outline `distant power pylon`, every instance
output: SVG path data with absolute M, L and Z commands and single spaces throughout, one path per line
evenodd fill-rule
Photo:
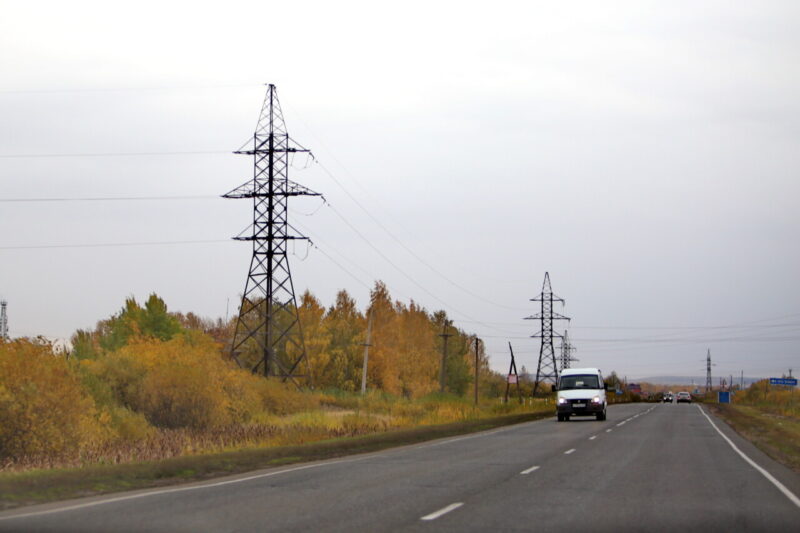
M 310 152 L 290 139 L 286 129 L 275 86 L 269 84 L 250 149 L 241 149 L 233 153 L 253 155 L 254 165 L 253 179 L 224 195 L 224 198 L 253 198 L 253 224 L 234 239 L 253 242 L 253 253 L 230 353 L 239 364 L 265 376 L 276 375 L 284 380 L 299 378 L 298 367 L 304 359 L 308 367 L 287 254 L 287 241 L 306 239 L 288 223 L 288 197 L 321 195 L 287 179 L 290 153 Z
M 7 302 L 4 300 L 0 302 L 0 339 L 5 340 L 9 340 L 8 333 L 7 305 Z
M 553 385 L 557 385 L 559 376 L 553 344 L 553 337 L 563 337 L 553 331 L 553 320 L 569 320 L 569 318 L 553 311 L 553 302 L 565 303 L 563 299 L 554 295 L 551 288 L 549 273 L 546 271 L 541 294 L 529 301 L 541 302 L 541 312 L 525 318 L 541 320 L 541 330 L 532 338 L 541 338 L 541 344 L 536 377 L 534 384 L 533 395 L 537 392 L 540 382 L 552 381 Z
M 572 356 L 572 352 L 578 350 L 572 344 L 569 338 L 567 329 L 565 331 L 561 343 L 560 370 L 562 371 L 571 367 L 571 362 L 576 362 L 580 360 Z
M 712 364 L 711 362 L 710 349 L 708 349 L 706 363 L 706 383 L 705 387 L 707 392 L 711 391 L 713 387 L 712 383 L 711 370 Z

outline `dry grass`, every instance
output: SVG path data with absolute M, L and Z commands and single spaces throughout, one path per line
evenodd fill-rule
M 552 415 L 552 409 L 548 408 L 526 413 L 479 418 L 455 423 L 380 431 L 353 437 L 337 438 L 297 445 L 262 447 L 216 453 L 174 456 L 161 460 L 120 464 L 94 464 L 81 468 L 64 468 L 0 473 L 0 509 L 4 509 L 56 500 L 207 479 L 280 465 L 331 458 L 358 453 L 363 453 L 445 437 L 490 429 L 505 425 L 525 422 Z M 361 415 L 346 414 L 342 419 Z M 357 423 L 351 427 L 370 427 Z M 368 419 L 374 423 L 379 418 L 373 417 Z M 177 447 L 172 447 L 169 453 L 177 451 Z M 262 437 L 255 434 L 254 441 Z M 161 450 L 156 453 L 168 453 Z
M 402 399 L 377 392 L 364 396 L 335 391 L 326 393 L 308 393 L 309 400 L 298 404 L 305 409 L 289 414 L 259 416 L 250 423 L 202 429 L 192 428 L 156 429 L 138 439 L 120 439 L 98 443 L 83 448 L 78 453 L 23 456 L 0 463 L 0 472 L 18 472 L 36 469 L 75 468 L 93 465 L 112 465 L 146 461 L 158 461 L 180 457 L 299 445 L 333 439 L 378 434 L 394 430 L 462 422 L 479 421 L 505 415 L 538 413 L 551 410 L 552 406 L 542 399 L 522 405 L 515 403 L 503 404 L 496 401 L 484 400 L 482 405 L 476 408 L 470 401 L 446 395 L 434 395 L 417 400 Z M 320 406 L 313 409 L 306 408 L 312 404 Z
M 711 404 L 710 409 L 721 417 L 738 433 L 749 440 L 774 459 L 790 468 L 800 474 L 800 417 L 781 414 L 776 414 L 773 409 L 766 410 L 757 406 L 722 404 Z

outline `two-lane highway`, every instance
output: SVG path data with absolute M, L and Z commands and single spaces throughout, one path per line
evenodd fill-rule
M 777 531 L 794 529 L 800 522 L 800 477 L 765 457 L 696 405 L 630 404 L 610 407 L 607 422 L 578 418 L 564 424 L 551 419 L 376 453 L 265 471 L 212 482 L 130 493 L 0 513 L 0 531 L 487 531 L 543 530 L 550 531 L 706 530 Z

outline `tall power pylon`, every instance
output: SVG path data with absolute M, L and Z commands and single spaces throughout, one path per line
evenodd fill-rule
M 287 133 L 275 86 L 269 83 L 252 142 L 252 148 L 239 150 L 233 153 L 253 155 L 254 167 L 253 179 L 225 194 L 224 198 L 253 198 L 253 224 L 234 239 L 253 242 L 253 253 L 230 353 L 239 364 L 265 376 L 276 375 L 284 380 L 299 378 L 298 367 L 303 360 L 308 364 L 298 315 L 295 295 L 287 255 L 287 241 L 306 239 L 288 223 L 288 197 L 321 195 L 288 179 L 289 154 L 309 151 L 293 141 Z
M 4 300 L 0 302 L 0 339 L 4 340 L 8 340 L 8 330 L 7 307 L 7 302 Z
M 572 356 L 572 352 L 578 350 L 572 344 L 569 338 L 567 329 L 564 331 L 561 343 L 560 366 L 560 370 L 562 371 L 571 367 L 571 363 L 579 361 L 578 359 Z
M 707 352 L 706 367 L 706 382 L 705 389 L 706 387 L 706 392 L 710 392 L 713 388 L 712 384 L 711 369 L 712 366 L 710 352 L 709 348 Z
M 541 338 L 541 344 L 536 377 L 534 384 L 533 395 L 537 392 L 540 382 L 551 380 L 553 385 L 557 385 L 559 376 L 553 344 L 553 337 L 563 338 L 561 334 L 553 333 L 553 320 L 569 320 L 569 317 L 553 312 L 553 302 L 565 303 L 563 299 L 553 295 L 548 271 L 546 272 L 541 294 L 529 301 L 541 302 L 541 312 L 525 318 L 541 320 L 541 330 L 531 338 Z

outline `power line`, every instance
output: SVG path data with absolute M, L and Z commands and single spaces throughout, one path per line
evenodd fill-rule
M 252 88 L 265 85 L 264 84 L 254 83 L 246 84 L 211 84 L 185 85 L 138 87 L 78 88 L 46 89 L 1 89 L 0 94 L 47 94 L 70 93 L 96 93 L 133 92 L 147 92 L 206 89 Z
M 0 159 L 35 158 L 68 158 L 91 157 L 123 157 L 156 156 L 213 155 L 230 154 L 229 151 L 208 150 L 204 151 L 160 151 L 138 152 L 104 152 L 82 153 L 41 153 L 37 154 L 33 153 L 23 154 L 0 154 Z
M 375 251 L 380 256 L 394 268 L 418 287 L 440 303 L 450 310 L 463 316 L 467 316 L 462 312 L 448 304 L 429 291 L 401 270 L 362 233 L 329 204 L 326 204 L 340 219 Z M 315 248 L 321 252 L 339 268 L 349 276 L 356 280 L 361 285 L 371 290 L 363 281 L 320 248 L 315 243 Z M 346 255 L 338 251 L 333 247 L 326 243 L 327 248 L 335 251 L 349 263 L 372 279 L 376 280 L 380 279 L 349 259 Z M 507 333 L 506 331 L 491 326 L 478 320 L 471 319 L 463 321 L 481 325 L 492 330 Z M 410 301 L 414 299 L 384 282 L 389 290 L 393 293 L 405 298 Z M 307 226 L 294 222 L 298 225 L 307 233 L 312 234 L 315 232 L 308 231 Z M 313 235 L 314 242 L 322 242 L 317 235 Z M 455 319 L 460 322 L 462 319 Z
M 360 202 L 359 202 L 325 166 L 318 162 L 320 167 L 351 200 L 381 229 L 393 240 L 417 260 L 451 285 L 459 289 L 473 297 L 489 304 L 502 308 L 518 311 L 523 311 L 525 308 L 509 306 L 492 301 L 457 283 L 430 264 L 401 240 L 382 223 Z
M 110 201 L 162 201 L 185 200 L 203 200 L 214 199 L 216 200 L 220 197 L 212 195 L 197 195 L 193 196 L 143 196 L 121 197 L 53 197 L 31 198 L 0 198 L 0 203 L 24 203 L 47 202 L 87 202 Z
M 578 326 L 572 325 L 571 329 L 600 330 L 703 330 L 726 329 L 747 329 L 770 328 L 779 328 L 795 326 L 800 326 L 800 322 L 780 324 L 748 325 L 706 326 Z M 526 324 L 522 324 L 515 322 L 484 322 L 488 324 L 506 326 L 516 326 L 528 328 Z M 466 320 L 462 322 L 471 322 Z
M 115 243 L 95 243 L 73 244 L 51 245 L 30 245 L 8 246 L 0 246 L 0 250 L 48 249 L 73 248 L 92 248 L 115 247 L 148 246 L 196 244 L 227 243 L 231 243 L 229 238 L 224 240 L 189 240 L 167 241 L 154 241 Z
M 450 305 L 434 294 L 403 270 L 401 269 L 378 248 L 352 224 L 339 213 L 332 205 L 328 204 L 329 208 L 355 233 L 371 248 L 393 268 L 417 287 L 442 305 L 454 312 L 490 329 L 498 331 L 503 331 L 496 328 L 492 327 L 482 322 L 475 320 L 474 318 Z
M 361 285 L 368 290 L 371 290 L 372 288 L 361 280 L 360 278 L 351 272 L 324 250 L 314 243 L 314 248 L 324 255 L 325 257 L 341 270 L 351 277 L 355 281 Z

